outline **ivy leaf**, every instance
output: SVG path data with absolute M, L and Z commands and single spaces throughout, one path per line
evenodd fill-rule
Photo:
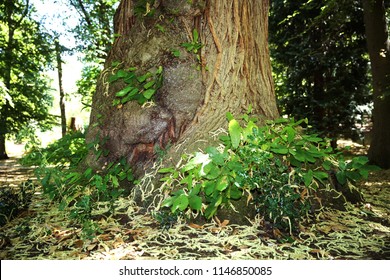
M 143 93 L 144 97 L 149 100 L 154 94 L 156 91 L 155 89 L 149 89 L 144 92 Z
M 117 70 L 119 71 L 113 75 L 109 77 L 109 83 L 111 83 L 118 80 L 119 79 L 126 77 L 128 74 L 128 72 L 122 69 L 119 69 L 121 70 Z
M 288 154 L 289 150 L 288 148 L 283 148 L 284 147 L 280 148 L 272 148 L 271 151 L 278 154 Z
M 194 29 L 193 32 L 193 42 L 198 42 L 199 36 L 197 29 Z
M 214 182 L 210 181 L 206 181 L 204 185 L 204 191 L 206 195 L 206 196 L 210 196 L 214 191 L 215 187 L 214 184 Z
M 310 170 L 308 172 L 303 175 L 304 183 L 307 188 L 312 182 L 313 178 L 313 172 L 314 171 Z
M 226 176 L 223 177 L 218 180 L 217 186 L 216 184 L 216 189 L 219 191 L 223 191 L 229 186 L 229 182 Z
M 235 150 L 239 146 L 241 138 L 241 133 L 242 129 L 239 123 L 234 119 L 233 119 L 229 121 L 229 128 L 228 128 L 232 146 Z
M 234 185 L 230 187 L 228 193 L 228 197 L 232 199 L 240 199 L 242 196 L 242 191 L 236 186 Z
M 173 202 L 171 209 L 172 212 L 174 212 L 179 209 L 180 211 L 184 211 L 188 206 L 189 205 L 189 201 L 187 195 L 183 194 L 181 194 L 181 195 L 174 199 Z
M 161 207 L 169 207 L 173 204 L 174 198 L 175 197 L 170 197 L 166 199 L 162 202 Z
M 177 170 L 173 167 L 169 167 L 167 168 L 163 168 L 158 170 L 158 173 L 163 174 L 168 173 L 172 173 L 176 171 Z
M 179 56 L 180 58 L 181 52 L 180 54 L 180 50 L 175 49 L 171 50 L 171 51 L 173 55 L 174 56 L 178 58 Z
M 336 173 L 336 177 L 339 183 L 343 185 L 347 182 L 347 180 L 345 172 L 340 171 Z
M 220 166 L 224 165 L 225 164 L 226 154 L 223 154 L 218 151 L 215 147 L 208 147 L 206 150 L 206 151 L 210 156 L 212 160 L 212 162 Z
M 201 169 L 199 173 L 200 176 L 206 176 L 207 179 L 212 180 L 217 178 L 220 174 L 220 169 L 212 162 L 210 162 L 202 168 Z
M 117 98 L 118 97 L 122 97 L 124 96 L 129 92 L 135 88 L 132 86 L 126 86 L 126 87 L 115 94 Z
M 285 130 L 287 133 L 287 141 L 288 143 L 292 143 L 295 138 L 296 132 L 293 128 L 288 126 L 288 127 L 285 128 Z
M 195 210 L 200 211 L 202 206 L 202 200 L 199 196 L 195 195 L 193 195 L 189 197 L 189 205 L 191 209 Z
M 202 164 L 204 166 L 208 164 L 211 160 L 208 154 L 204 154 L 199 152 L 196 152 L 195 156 L 184 166 L 182 171 L 185 172 L 193 169 L 199 165 L 200 164 Z
M 148 82 L 144 85 L 144 89 L 148 89 L 154 85 L 155 83 L 155 81 L 153 80 Z

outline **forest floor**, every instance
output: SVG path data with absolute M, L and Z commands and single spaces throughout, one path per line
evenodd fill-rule
M 254 219 L 246 226 L 230 224 L 228 220 L 221 221 L 217 219 L 205 224 L 196 224 L 180 220 L 170 228 L 166 230 L 161 229 L 156 221 L 147 210 L 140 208 L 127 199 L 120 199 L 117 203 L 117 211 L 114 216 L 108 217 L 99 221 L 101 231 L 95 239 L 83 240 L 80 227 L 71 223 L 65 211 L 60 211 L 56 205 L 43 195 L 39 187 L 35 190 L 28 208 L 0 228 L 0 259 L 26 260 L 31 259 L 178 259 L 275 259 L 390 259 L 390 170 L 375 171 L 366 181 L 359 184 L 365 198 L 365 203 L 358 205 L 348 205 L 347 211 L 325 210 L 317 215 L 308 223 L 301 226 L 299 233 L 292 242 L 283 243 L 277 240 L 278 233 L 265 231 L 261 217 Z M 15 158 L 5 161 L 0 161 L 0 186 L 15 188 L 28 179 L 33 179 L 33 169 L 20 166 Z M 360 151 L 355 149 L 354 153 L 365 153 Z

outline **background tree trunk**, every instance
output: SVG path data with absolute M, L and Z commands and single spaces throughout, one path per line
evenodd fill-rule
M 61 47 L 57 38 L 55 41 L 56 58 L 57 62 L 58 81 L 59 83 L 60 102 L 61 122 L 61 126 L 62 136 L 63 138 L 66 134 L 67 126 L 66 120 L 65 101 L 65 95 L 62 82 L 62 66 L 61 51 Z
M 383 168 L 390 169 L 390 44 L 388 30 L 388 24 L 386 20 L 385 8 L 383 0 L 363 0 L 365 26 L 366 30 L 367 44 L 370 57 L 373 82 L 374 100 L 373 123 L 373 136 L 368 156 L 371 162 Z
M 5 134 L 1 133 L 0 134 L 0 160 L 7 159 L 9 158 L 6 152 L 5 139 L 6 141 L 5 137 Z
M 268 48 L 268 1 L 224 1 L 220 0 L 206 1 L 156 1 L 153 6 L 145 5 L 145 1 L 136 1 L 122 0 L 115 16 L 115 32 L 120 34 L 113 46 L 106 61 L 105 68 L 99 80 L 96 93 L 93 99 L 90 127 L 87 136 L 87 141 L 103 144 L 102 139 L 107 139 L 102 146 L 109 151 L 108 156 L 100 159 L 98 165 L 123 157 L 129 162 L 137 175 L 142 175 L 145 168 L 154 162 L 157 150 L 173 145 L 167 153 L 176 162 L 183 152 L 192 152 L 199 148 L 203 148 L 212 144 L 211 132 L 227 126 L 226 112 L 231 112 L 235 117 L 245 112 L 251 104 L 255 114 L 265 119 L 271 119 L 278 116 L 271 72 L 270 59 Z M 133 101 L 113 108 L 112 103 L 116 93 L 125 86 L 121 81 L 108 83 L 109 76 L 121 69 L 136 67 L 140 74 L 150 71 L 163 66 L 163 86 L 156 92 L 154 105 L 142 106 Z M 198 31 L 202 47 L 199 55 L 187 50 L 180 44 L 194 41 L 194 28 Z M 96 166 L 96 160 L 91 156 L 87 161 L 88 165 Z

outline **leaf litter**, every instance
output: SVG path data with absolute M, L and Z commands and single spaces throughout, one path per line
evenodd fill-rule
M 298 259 L 312 260 L 319 259 L 327 260 L 334 259 L 390 259 L 390 212 L 388 207 L 390 198 L 390 170 L 386 171 L 377 171 L 359 186 L 363 191 L 367 202 L 363 205 L 348 205 L 347 211 L 325 209 L 314 217 L 310 222 L 301 225 L 300 232 L 294 239 L 287 243 L 283 243 L 278 239 L 279 233 L 275 230 L 272 235 L 265 229 L 263 219 L 259 216 L 250 221 L 250 225 L 240 225 L 230 224 L 228 220 L 215 219 L 203 224 L 199 224 L 180 219 L 168 229 L 162 229 L 153 217 L 150 210 L 135 205 L 131 197 L 118 199 L 115 214 L 107 217 L 103 216 L 109 206 L 102 203 L 95 215 L 101 217 L 97 222 L 101 230 L 93 240 L 82 239 L 81 227 L 69 220 L 66 212 L 59 210 L 57 205 L 51 202 L 37 190 L 33 196 L 29 209 L 21 213 L 0 229 L 0 259 L 26 260 L 31 259 L 55 259 L 136 260 L 154 259 L 169 260 L 217 259 L 222 260 L 233 259 L 271 259 L 275 260 Z

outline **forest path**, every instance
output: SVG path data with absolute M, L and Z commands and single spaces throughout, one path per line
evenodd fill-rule
M 15 187 L 28 179 L 32 180 L 36 180 L 34 173 L 34 167 L 27 167 L 23 166 L 18 162 L 20 158 L 14 157 L 8 158 L 10 159 L 0 161 L 0 186 L 4 186 Z

